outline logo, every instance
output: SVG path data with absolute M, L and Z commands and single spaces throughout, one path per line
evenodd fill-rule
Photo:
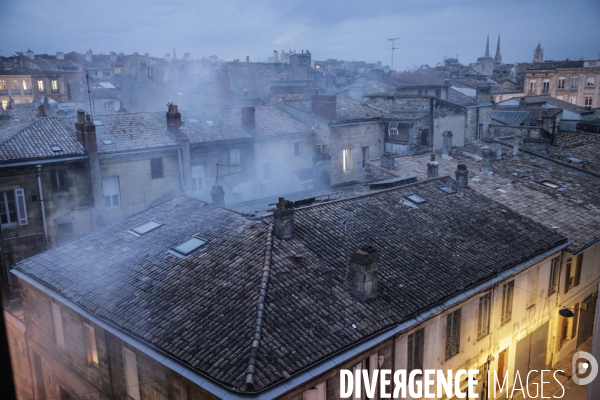
M 573 355 L 572 362 L 572 372 L 573 382 L 578 385 L 586 385 L 592 382 L 596 377 L 598 373 L 598 363 L 596 359 L 590 354 L 586 352 L 582 351 L 578 351 Z M 585 359 L 587 362 L 578 361 L 581 359 Z M 579 377 L 584 375 L 589 374 L 584 378 Z

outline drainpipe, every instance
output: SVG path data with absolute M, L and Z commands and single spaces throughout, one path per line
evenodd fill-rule
M 41 165 L 37 165 L 37 177 L 39 192 L 41 209 L 43 225 L 44 233 L 44 244 L 46 249 L 48 249 L 48 240 L 47 225 L 45 213 L 44 199 L 43 194 L 41 179 L 41 171 L 42 167 Z

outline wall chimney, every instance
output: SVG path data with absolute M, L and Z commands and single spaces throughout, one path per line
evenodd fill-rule
M 64 60 L 64 53 L 62 52 L 57 52 L 56 55 L 57 60 Z
M 77 110 L 77 117 L 76 127 L 77 133 L 77 138 L 88 153 L 88 159 L 90 171 L 90 175 L 92 186 L 92 193 L 94 201 L 94 208 L 99 211 L 103 209 L 104 205 L 104 198 L 102 188 L 102 180 L 100 170 L 97 148 L 96 128 L 91 119 L 90 114 L 85 114 L 83 110 Z M 94 222 L 95 229 L 102 225 L 101 221 Z
M 350 256 L 350 262 L 352 285 L 352 295 L 363 302 L 376 298 L 378 294 L 378 262 L 379 256 L 377 250 L 371 246 L 364 246 Z
M 30 50 L 28 50 L 27 53 L 27 57 L 32 60 L 34 59 L 34 52 Z
M 291 239 L 293 237 L 294 225 L 294 208 L 286 208 L 285 201 L 284 197 L 280 197 L 277 208 L 273 213 L 273 233 L 278 239 L 285 240 Z
M 452 144 L 453 133 L 450 131 L 445 131 L 442 136 L 443 136 L 442 153 L 442 158 L 444 159 L 451 160 Z
M 178 106 L 172 103 L 168 103 L 168 112 L 166 113 L 167 129 L 172 134 L 176 137 L 181 137 L 182 133 L 179 128 L 182 126 L 181 115 L 178 111 Z
M 256 126 L 255 121 L 255 107 L 243 107 L 241 108 L 242 116 L 242 126 L 247 129 L 250 130 L 254 130 Z
M 493 144 L 492 147 L 492 149 L 495 155 L 495 159 L 497 160 L 501 160 L 502 156 L 502 149 L 500 144 Z
M 211 198 L 212 204 L 220 206 L 224 206 L 225 202 L 224 200 L 225 196 L 225 193 L 223 187 L 219 184 L 217 183 L 212 186 L 211 194 Z
M 395 160 L 394 158 L 391 154 L 385 153 L 381 155 L 381 167 L 382 167 L 389 170 L 394 170 L 395 168 Z
M 311 95 L 311 104 L 312 112 L 315 114 L 330 120 L 336 120 L 336 95 Z
M 459 164 L 457 165 L 457 169 L 455 172 L 456 178 L 456 182 L 457 186 L 462 187 L 468 187 L 468 173 L 467 166 L 464 164 Z
M 482 156 L 481 173 L 487 175 L 493 175 L 492 168 L 493 151 L 487 146 L 486 146 L 482 148 Z
M 431 157 L 429 162 L 427 164 L 427 177 L 429 178 L 433 178 L 438 177 L 439 164 L 436 160 L 435 157 L 435 153 L 431 153 Z

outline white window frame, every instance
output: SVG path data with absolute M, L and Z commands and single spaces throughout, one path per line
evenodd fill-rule
M 105 202 L 104 204 L 106 209 L 115 209 L 121 207 L 120 184 L 119 176 L 112 176 L 110 177 L 106 177 L 102 179 L 103 195 Z M 116 196 L 116 203 L 115 200 L 115 195 Z M 113 189 L 116 187 L 116 190 Z
M 557 89 L 561 89 L 561 90 L 565 89 L 565 79 L 564 77 L 560 77 L 558 78 Z
M 55 92 L 58 91 L 58 80 L 54 79 L 55 80 L 51 80 L 51 90 Z
M 86 349 L 87 363 L 91 365 L 98 365 L 97 341 L 96 340 L 95 329 L 90 325 L 84 322 L 84 333 Z
M 595 77 L 593 76 L 588 76 L 586 79 L 586 88 L 594 88 L 595 86 Z
M 51 311 L 54 331 L 55 339 L 55 343 L 64 349 L 65 345 L 64 334 L 64 329 L 62 321 L 62 314 L 61 309 L 59 305 L 51 301 Z
M 44 92 L 45 90 L 45 84 L 44 80 L 37 80 L 37 85 L 39 93 L 40 92 Z
M 577 89 L 578 85 L 578 77 L 571 77 L 571 86 L 570 84 L 571 90 L 573 90 Z
M 0 203 L 3 203 L 4 207 L 6 211 L 6 216 L 7 222 L 1 225 L 6 227 L 10 226 L 19 225 L 28 225 L 28 219 L 24 193 L 24 189 L 19 188 L 13 190 L 14 211 L 16 215 L 16 220 L 13 221 L 11 218 L 11 211 L 7 194 L 11 190 L 4 191 L 0 191 Z
M 130 350 L 124 347 L 122 349 L 124 367 L 124 371 L 127 391 L 127 395 L 134 400 L 140 400 L 139 380 L 138 376 L 136 355 Z
M 204 165 L 192 165 L 191 170 L 192 192 L 196 193 L 200 193 L 205 191 L 205 174 Z
M 345 149 L 343 150 L 342 151 L 342 164 L 343 170 L 344 172 L 348 172 L 352 171 L 352 158 L 353 160 L 352 153 L 352 149 Z

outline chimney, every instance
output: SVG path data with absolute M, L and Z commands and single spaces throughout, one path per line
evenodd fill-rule
M 83 126 L 85 122 L 85 113 L 83 110 L 79 109 L 77 111 L 77 121 L 75 125 L 76 127 L 77 139 L 80 144 L 84 145 L 83 133 L 84 131 Z
M 381 157 L 381 167 L 390 170 L 394 170 L 395 168 L 395 160 L 394 158 L 391 154 L 387 153 L 383 153 Z
M 311 107 L 313 113 L 329 120 L 336 120 L 336 95 L 311 95 Z
M 273 213 L 273 232 L 276 237 L 281 240 L 287 240 L 293 238 L 294 224 L 294 208 L 286 208 L 285 201 L 284 197 L 280 197 L 277 208 Z
M 165 61 L 170 62 L 171 62 L 172 58 L 171 59 L 171 55 L 170 53 L 166 53 L 165 56 Z
M 273 51 L 273 59 L 277 61 L 278 59 L 279 61 L 278 53 L 277 51 Z
M 438 177 L 439 164 L 436 160 L 435 157 L 435 153 L 431 153 L 431 157 L 429 162 L 427 164 L 427 177 L 429 178 L 433 178 Z
M 519 139 L 515 139 L 513 143 L 513 155 L 514 157 L 518 157 L 519 151 L 519 147 L 520 141 Z
M 352 295 L 363 302 L 376 298 L 378 294 L 378 262 L 379 256 L 377 250 L 371 246 L 364 246 L 350 256 L 350 262 L 352 285 Z
M 85 57 L 86 61 L 91 62 L 92 60 L 93 53 L 91 49 L 87 51 Z
M 91 116 L 88 114 L 85 115 L 85 120 L 82 126 L 83 130 L 82 134 L 83 140 L 83 145 L 85 149 L 89 152 L 97 152 L 96 128 L 91 119 Z M 79 122 L 79 115 L 78 120 Z
M 493 151 L 487 146 L 486 146 L 482 148 L 482 156 L 481 173 L 487 175 L 493 175 L 492 168 Z M 458 173 L 457 171 L 457 175 L 458 177 Z M 458 178 L 457 176 L 457 180 L 458 182 Z
M 249 60 L 249 56 L 246 56 L 246 63 L 247 63 L 251 62 Z
M 110 58 L 111 62 L 116 62 L 117 60 L 117 56 L 116 52 L 110 52 Z
M 502 148 L 500 144 L 496 144 L 494 150 L 496 160 L 501 160 L 502 156 Z
M 442 158 L 447 160 L 451 160 L 452 144 L 453 133 L 450 131 L 445 131 L 442 136 L 443 136 L 442 153 Z
M 230 96 L 231 91 L 230 86 L 230 78 L 228 75 L 227 70 L 223 69 L 224 70 L 217 71 L 216 79 L 217 83 L 217 90 L 219 97 L 223 100 L 228 100 Z
M 64 53 L 62 52 L 57 52 L 56 55 L 57 60 L 64 60 Z
M 212 204 L 224 207 L 224 203 L 225 193 L 223 188 L 220 184 L 216 183 L 212 186 L 211 194 L 211 198 Z
M 28 50 L 27 53 L 27 57 L 32 60 L 34 59 L 34 52 L 30 50 Z
M 456 178 L 456 182 L 457 186 L 462 187 L 468 187 L 468 173 L 467 166 L 464 164 L 459 164 L 457 165 L 457 169 L 455 172 Z
M 251 131 L 255 129 L 255 107 L 242 107 L 241 112 L 242 110 L 242 126 L 247 129 Z
M 167 130 L 175 136 L 178 137 L 182 135 L 180 128 L 182 126 L 181 115 L 178 111 L 178 106 L 172 103 L 168 103 L 168 111 L 166 114 L 167 126 Z
M 38 107 L 38 112 L 37 117 L 45 117 L 47 116 L 45 110 L 44 104 L 40 104 Z

